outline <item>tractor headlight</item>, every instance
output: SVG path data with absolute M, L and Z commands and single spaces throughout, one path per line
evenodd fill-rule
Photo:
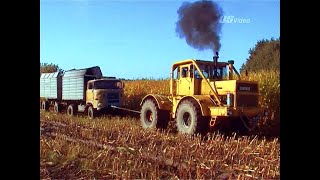
M 227 94 L 227 105 L 228 107 L 232 107 L 233 105 L 233 93 L 232 95 L 229 91 Z

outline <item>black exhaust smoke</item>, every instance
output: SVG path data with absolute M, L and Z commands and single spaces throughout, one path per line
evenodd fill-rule
M 201 1 L 197 1 L 192 3 L 188 2 L 184 2 L 178 10 L 177 12 L 179 17 L 178 21 L 176 23 L 176 31 L 180 38 L 185 38 L 187 43 L 192 47 L 201 50 L 207 49 L 211 49 L 215 52 L 219 51 L 221 46 L 220 39 L 221 23 L 218 22 L 223 14 L 222 10 L 215 2 L 206 0 Z

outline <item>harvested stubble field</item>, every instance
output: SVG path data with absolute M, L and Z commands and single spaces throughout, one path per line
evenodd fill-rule
M 141 128 L 137 118 L 112 116 L 99 118 L 93 121 L 83 117 L 69 117 L 65 115 L 40 111 L 40 179 L 47 179 L 230 179 L 280 179 L 280 143 L 278 139 L 267 140 L 263 138 L 239 136 L 225 136 L 221 134 L 211 134 L 207 137 L 181 135 L 170 131 L 146 130 Z

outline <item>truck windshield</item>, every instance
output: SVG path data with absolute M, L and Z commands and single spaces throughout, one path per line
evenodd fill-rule
M 94 84 L 94 88 L 97 89 L 117 89 L 121 88 L 121 82 L 117 80 L 118 81 L 110 80 L 101 80 L 99 81 L 95 81 Z

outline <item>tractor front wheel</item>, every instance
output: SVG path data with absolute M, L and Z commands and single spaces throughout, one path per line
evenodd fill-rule
M 201 113 L 199 105 L 195 102 L 190 100 L 186 100 L 180 104 L 177 110 L 176 121 L 177 128 L 179 132 L 185 134 L 189 134 L 191 135 L 197 133 L 204 133 L 205 127 L 203 126 L 206 126 L 205 122 L 206 122 Z

